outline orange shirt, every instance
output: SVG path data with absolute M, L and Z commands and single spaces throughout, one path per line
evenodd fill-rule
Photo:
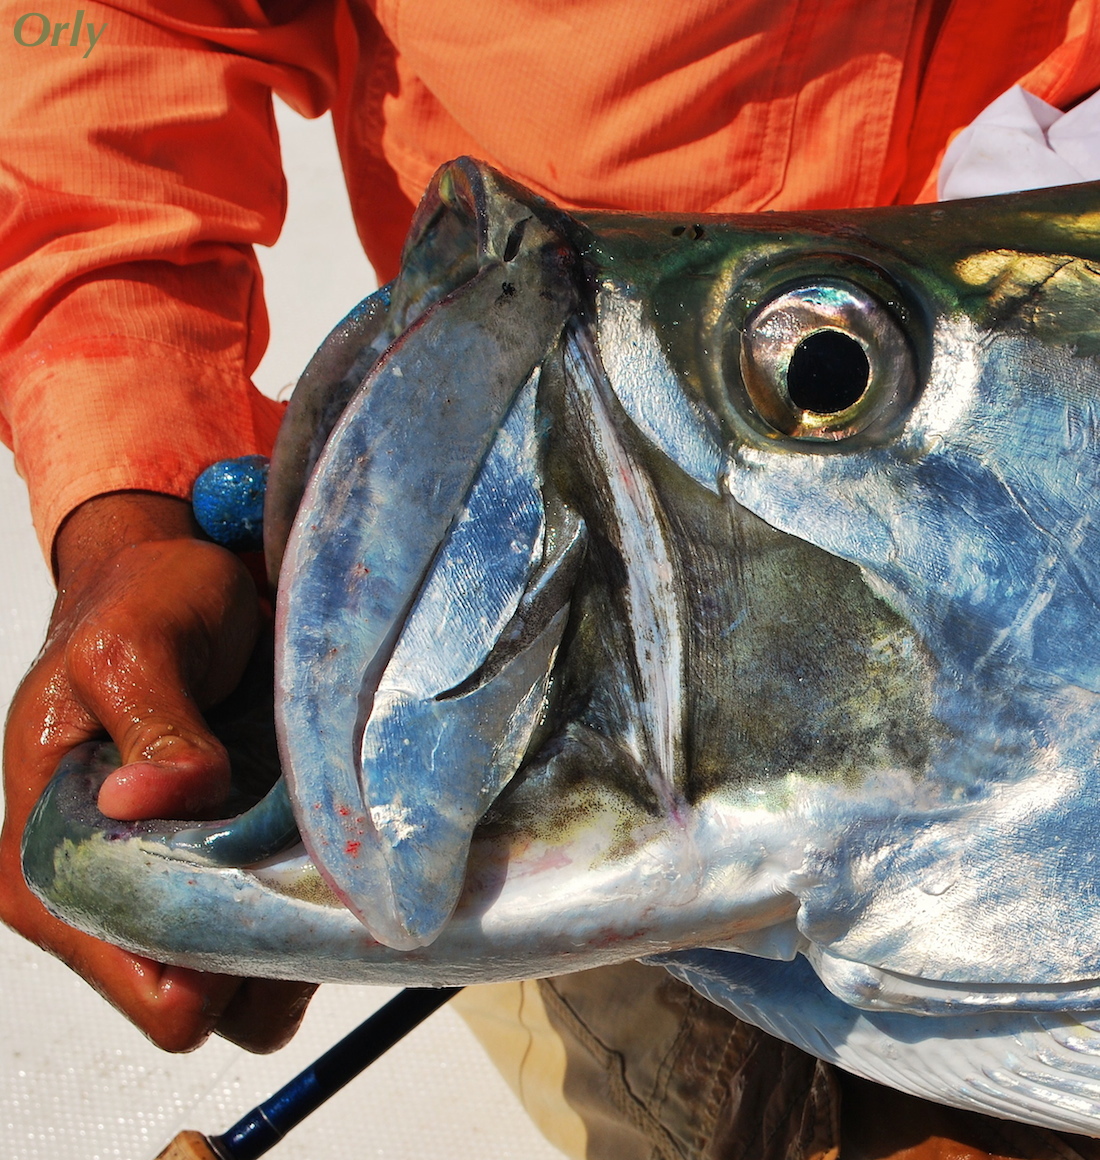
M 286 200 L 270 101 L 272 88 L 307 116 L 332 108 L 360 234 L 381 278 L 392 276 L 411 209 L 435 167 L 455 155 L 472 153 L 565 205 L 650 210 L 732 211 L 894 203 L 932 198 L 937 163 L 950 137 L 1014 82 L 1063 109 L 1100 86 L 1100 0 L 755 0 L 485 0 L 465 5 L 449 0 L 124 0 L 110 4 L 84 0 L 81 20 L 97 30 L 94 46 L 69 10 L 51 4 L 45 36 L 37 16 L 22 23 L 27 0 L 0 0 L 0 428 L 30 486 L 36 525 L 46 550 L 63 516 L 91 495 L 133 487 L 187 497 L 197 471 L 215 459 L 268 448 L 280 415 L 248 382 L 266 344 L 266 321 L 252 244 L 275 240 Z

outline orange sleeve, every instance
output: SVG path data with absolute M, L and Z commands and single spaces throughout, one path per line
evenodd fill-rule
M 1100 88 L 1100 0 L 1053 0 L 1039 5 L 1028 0 L 1004 0 L 997 7 L 994 20 L 987 0 L 955 0 L 948 12 L 938 43 L 927 65 L 908 140 L 906 176 L 900 185 L 897 200 L 927 202 L 936 200 L 936 180 L 944 153 L 951 140 L 1014 83 L 1064 111 Z
M 31 5 L 0 0 L 0 109 L 0 434 L 12 447 L 30 490 L 35 526 L 47 554 L 60 521 L 80 502 L 111 490 L 140 489 L 187 497 L 195 474 L 218 458 L 268 449 L 281 411 L 252 387 L 249 377 L 267 344 L 267 324 L 253 244 L 274 241 L 285 210 L 285 192 L 271 102 L 273 88 L 306 115 L 318 115 L 330 104 L 335 87 L 334 4 L 248 0 L 176 0 L 84 5 L 74 46 L 75 2 L 44 36 L 39 16 L 17 23 Z

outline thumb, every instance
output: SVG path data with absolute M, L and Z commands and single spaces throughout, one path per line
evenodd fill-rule
M 189 721 L 183 705 L 162 704 L 153 708 L 150 716 L 138 722 L 128 733 L 129 742 L 121 751 L 123 764 L 106 779 L 100 788 L 98 802 L 100 812 L 111 818 L 130 820 L 197 817 L 208 813 L 224 801 L 229 789 L 229 762 L 224 748 L 209 732 Z M 117 736 L 105 721 L 109 732 Z
M 157 545 L 146 553 L 140 571 L 121 587 L 116 599 L 103 601 L 67 643 L 66 667 L 73 694 L 118 746 L 123 764 L 101 787 L 98 806 L 106 816 L 133 820 L 157 817 L 192 817 L 212 811 L 225 799 L 229 788 L 229 762 L 224 748 L 208 728 L 199 710 L 224 698 L 238 682 L 250 654 L 258 626 L 257 601 L 251 579 L 235 557 L 209 544 Z

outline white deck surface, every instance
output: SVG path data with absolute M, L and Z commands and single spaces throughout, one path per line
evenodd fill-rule
M 275 1056 L 254 1057 L 216 1038 L 188 1057 L 160 1053 L 68 969 L 0 927 L 0 1157 L 12 1160 L 150 1160 L 181 1128 L 220 1133 L 348 1031 L 393 993 L 389 988 L 322 987 L 295 1042 Z M 458 1017 L 444 1008 L 269 1153 L 274 1160 L 466 1160 L 560 1160 L 560 1154 L 539 1136 Z M 291 200 L 287 231 L 264 263 L 274 339 L 257 380 L 271 394 L 293 381 L 329 328 L 372 287 L 373 279 L 354 238 L 327 122 L 310 124 L 280 109 Z M 12 469 L 10 454 L 0 448 L 0 537 L 6 566 L 0 571 L 0 706 L 5 706 L 40 643 L 53 592 L 32 533 L 23 485 Z

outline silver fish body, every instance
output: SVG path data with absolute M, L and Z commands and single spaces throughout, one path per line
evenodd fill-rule
M 27 837 L 27 876 L 55 911 L 92 932 L 175 963 L 275 976 L 436 984 L 537 976 L 651 955 L 736 1012 L 846 1067 L 932 1098 L 1076 1130 L 1100 1129 L 1100 870 L 1092 833 L 1100 799 L 1100 535 L 1099 391 L 1100 220 L 1092 187 L 947 206 L 693 221 L 565 214 L 473 162 L 442 170 L 416 217 L 401 278 L 342 327 L 308 376 L 273 466 L 279 514 L 269 518 L 269 555 L 281 559 L 275 696 L 284 783 L 248 814 L 221 825 L 111 825 L 93 811 L 97 756 L 77 756 L 42 804 Z M 302 843 L 274 852 L 289 802 Z

